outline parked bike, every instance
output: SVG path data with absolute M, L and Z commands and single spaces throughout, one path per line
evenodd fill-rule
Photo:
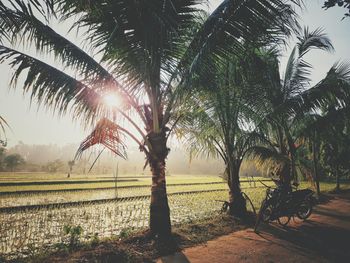
M 283 185 L 275 181 L 278 187 L 274 188 L 261 182 L 263 185 L 267 187 L 266 196 L 261 205 L 257 218 L 254 231 L 255 230 L 256 232 L 258 227 L 261 222 L 271 222 L 277 220 L 280 225 L 285 226 L 289 223 L 291 218 L 295 216 L 302 220 L 306 220 L 310 216 L 312 212 L 314 201 L 313 195 L 314 193 L 312 190 L 308 189 L 289 191 L 284 188 Z

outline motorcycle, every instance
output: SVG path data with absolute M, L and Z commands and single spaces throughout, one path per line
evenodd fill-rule
M 312 213 L 314 202 L 313 191 L 309 189 L 290 191 L 286 190 L 283 185 L 276 182 L 277 187 L 273 188 L 261 182 L 267 189 L 265 198 L 262 203 L 258 214 L 254 230 L 256 232 L 258 227 L 261 222 L 271 222 L 277 220 L 279 224 L 283 226 L 287 226 L 291 218 L 295 216 L 302 220 L 306 220 Z

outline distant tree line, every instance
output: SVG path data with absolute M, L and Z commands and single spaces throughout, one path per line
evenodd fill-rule
M 117 162 L 119 165 L 119 175 L 151 175 L 148 171 L 143 170 L 144 160 L 143 154 L 139 152 L 137 148 L 130 148 L 130 153 L 127 160 L 116 160 L 110 153 L 104 152 L 89 173 L 90 168 L 99 151 L 90 151 L 83 155 L 81 159 L 75 160 L 74 165 L 71 165 L 78 146 L 74 144 L 58 145 L 51 144 L 41 145 L 31 145 L 20 141 L 15 145 L 7 148 L 7 154 L 20 154 L 27 162 L 18 167 L 16 171 L 35 172 L 60 173 L 83 174 L 107 174 L 111 175 L 115 172 Z M 202 174 L 208 174 L 217 175 L 223 171 L 224 167 L 218 160 L 208 159 L 194 159 L 189 162 L 189 157 L 182 147 L 173 150 L 171 159 L 169 159 L 169 164 L 167 173 L 172 175 L 179 174 L 191 174 L 195 175 Z M 260 174 L 252 164 L 245 164 L 243 170 L 243 174 L 259 176 Z

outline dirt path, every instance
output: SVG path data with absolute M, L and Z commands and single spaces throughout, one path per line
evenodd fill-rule
M 349 191 L 346 195 L 338 196 L 326 204 L 317 206 L 313 214 L 307 222 L 292 222 L 288 228 L 282 228 L 276 224 L 266 225 L 260 228 L 260 235 L 255 234 L 252 229 L 240 231 L 212 240 L 203 245 L 186 249 L 180 253 L 159 259 L 156 263 L 181 263 L 185 262 L 198 263 L 202 263 L 257 262 L 321 262 L 350 262 L 350 194 Z

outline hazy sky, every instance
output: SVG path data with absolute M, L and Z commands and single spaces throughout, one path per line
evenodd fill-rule
M 7 135 L 9 146 L 16 144 L 20 140 L 28 144 L 56 144 L 79 143 L 86 134 L 79 123 L 74 123 L 69 116 L 59 117 L 42 108 L 39 109 L 34 102 L 31 106 L 28 93 L 23 95 L 21 89 L 13 90 L 9 90 L 8 84 L 10 79 L 10 73 L 8 65 L 0 65 L 0 115 L 4 117 L 10 124 L 13 132 L 9 131 Z M 324 1 L 313 0 L 307 1 L 307 9 L 300 14 L 301 18 L 301 24 L 313 29 L 319 27 L 323 27 L 333 42 L 336 52 L 332 54 L 317 51 L 308 55 L 308 60 L 315 68 L 312 75 L 313 83 L 324 77 L 329 68 L 338 60 L 350 60 L 350 18 L 340 21 L 346 9 L 333 8 L 326 11 L 321 8 Z M 211 2 L 211 8 L 216 7 L 221 1 L 215 0 Z M 282 70 L 286 59 L 282 59 Z M 288 50 L 285 51 L 287 56 Z

